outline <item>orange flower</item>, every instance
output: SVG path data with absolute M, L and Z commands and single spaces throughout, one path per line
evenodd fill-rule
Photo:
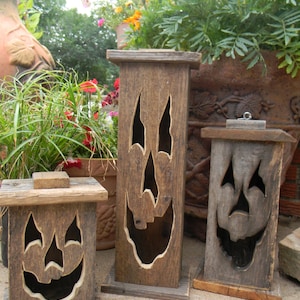
M 123 21 L 126 23 L 133 24 L 134 28 L 134 30 L 136 30 L 140 29 L 140 24 L 139 19 L 141 18 L 142 14 L 140 11 L 136 10 L 133 15 Z

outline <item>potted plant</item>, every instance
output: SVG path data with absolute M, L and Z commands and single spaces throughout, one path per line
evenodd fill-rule
M 147 1 L 141 0 L 120 0 L 112 2 L 110 1 L 96 5 L 95 10 L 96 14 L 100 17 L 98 21 L 98 27 L 107 26 L 116 31 L 117 37 L 117 45 L 119 49 L 124 47 L 126 45 L 127 33 L 130 27 L 134 31 L 138 30 L 140 27 L 141 9 L 145 9 Z
M 80 90 L 85 98 L 90 103 L 89 108 L 89 112 L 91 119 L 99 122 L 99 115 L 106 118 L 101 120 L 102 128 L 99 132 L 102 140 L 106 147 L 104 152 L 98 146 L 98 139 L 94 139 L 94 131 L 87 126 L 85 136 L 82 142 L 89 150 L 87 152 L 85 148 L 80 147 L 74 152 L 68 156 L 67 160 L 60 163 L 57 167 L 64 170 L 72 177 L 92 176 L 100 182 L 108 191 L 108 199 L 107 203 L 102 203 L 97 206 L 96 250 L 102 250 L 114 247 L 115 241 L 115 216 L 116 194 L 117 164 L 117 146 L 118 124 L 118 111 L 117 111 L 119 95 L 119 77 L 114 81 L 114 89 L 101 98 L 101 108 L 99 111 L 99 102 L 97 99 L 97 87 L 95 80 L 83 82 L 79 85 Z M 76 113 L 72 109 L 67 112 L 68 119 L 76 119 Z M 75 97 L 77 97 L 77 91 Z
M 102 108 L 103 94 L 105 90 L 100 88 L 95 81 L 88 82 L 93 90 L 93 96 L 85 91 L 78 81 L 77 74 L 63 71 L 32 71 L 23 73 L 28 80 L 24 81 L 20 78 L 12 77 L 11 80 L 0 82 L 0 93 L 1 97 L 0 104 L 1 115 L 0 120 L 0 143 L 1 147 L 0 164 L 0 179 L 30 178 L 33 172 L 42 171 L 52 171 L 62 164 L 67 164 L 74 155 L 81 155 L 90 158 L 97 156 L 105 159 L 117 157 L 117 116 L 114 121 L 107 117 L 109 113 Z
M 279 68 L 283 68 L 294 78 L 300 68 L 300 39 L 299 35 L 300 25 L 300 17 L 299 2 L 294 0 L 279 1 L 275 0 L 251 0 L 247 1 L 227 0 L 193 0 L 189 1 L 179 0 L 172 1 L 164 0 L 154 0 L 149 2 L 146 10 L 142 10 L 141 26 L 139 31 L 129 33 L 128 47 L 147 48 L 166 48 L 184 51 L 194 51 L 202 53 L 202 62 L 210 64 L 223 56 L 232 58 L 241 57 L 249 69 L 259 62 L 264 62 L 263 50 L 276 51 Z
M 207 126 L 224 126 L 227 118 L 241 118 L 244 112 L 250 112 L 253 119 L 263 119 L 267 121 L 268 126 L 286 130 L 299 141 L 300 135 L 299 131 L 300 75 L 300 16 L 299 1 L 291 0 L 280 1 L 272 0 L 251 0 L 247 1 L 231 0 L 193 0 L 189 1 L 179 0 L 154 0 L 149 2 L 146 10 L 142 10 L 141 25 L 138 31 L 131 30 L 128 34 L 126 49 L 139 48 L 168 48 L 184 51 L 197 51 L 202 53 L 202 63 L 199 70 L 191 72 L 191 90 L 189 102 L 189 119 L 185 206 L 187 230 L 204 240 L 207 213 L 209 170 L 210 142 L 199 137 L 201 128 Z M 285 149 L 282 182 L 297 145 L 289 145 Z M 280 208 L 291 206 L 291 202 L 280 201 Z M 296 190 L 292 193 L 296 195 Z

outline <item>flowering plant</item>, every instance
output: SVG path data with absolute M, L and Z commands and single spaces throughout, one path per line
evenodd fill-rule
M 0 122 L 0 179 L 9 178 L 30 178 L 33 172 L 54 170 L 60 162 L 68 162 L 70 157 L 90 157 L 113 158 L 117 157 L 117 137 L 118 119 L 115 106 L 102 103 L 107 88 L 99 86 L 95 79 L 80 83 L 75 72 L 59 71 L 46 71 L 41 73 L 31 72 L 26 73 L 28 80 L 23 82 L 16 78 L 0 84 L 0 109 L 1 113 Z
M 77 84 L 68 91 L 67 95 L 69 105 L 65 113 L 65 114 L 68 119 L 78 123 L 78 125 L 85 129 L 85 134 L 82 143 L 87 149 L 80 147 L 72 151 L 76 156 L 87 157 L 117 157 L 117 140 L 118 118 L 117 103 L 119 84 L 119 79 L 116 80 L 115 85 L 115 90 L 110 92 L 104 98 L 103 94 L 106 90 L 103 86 L 99 86 L 97 79 L 91 79 Z M 80 119 L 78 119 L 78 110 L 80 110 L 80 114 L 86 114 L 90 122 L 81 124 Z
M 128 23 L 134 30 L 138 30 L 140 27 L 140 19 L 142 15 L 141 10 L 146 8 L 147 0 L 119 0 L 112 2 L 106 2 L 105 4 L 101 3 L 98 7 L 96 5 L 96 11 L 100 18 L 98 21 L 98 26 L 102 26 L 106 25 L 114 29 L 120 24 L 124 23 Z
M 81 162 L 80 158 L 90 157 L 91 158 L 117 158 L 118 117 L 118 113 L 117 109 L 119 93 L 119 78 L 117 78 L 114 83 L 115 90 L 108 92 L 106 96 L 103 96 L 104 87 L 100 87 L 96 79 L 85 81 L 71 88 L 67 94 L 67 98 L 69 99 L 69 106 L 65 113 L 66 118 L 79 124 L 85 131 L 82 137 L 81 142 L 84 147 L 77 147 L 70 152 L 66 160 L 62 161 L 57 168 L 62 168 L 81 167 Z M 90 120 L 88 124 L 84 123 L 82 125 L 76 112 L 78 112 L 78 107 L 81 112 L 85 110 L 85 114 L 89 117 Z

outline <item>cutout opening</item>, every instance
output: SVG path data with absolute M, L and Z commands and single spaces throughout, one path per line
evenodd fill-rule
M 159 147 L 158 151 L 162 151 L 166 152 L 170 155 L 171 154 L 172 140 L 170 132 L 171 119 L 170 112 L 170 108 L 171 102 L 169 96 L 168 102 L 161 120 L 159 128 Z
M 127 226 L 131 240 L 133 241 L 136 249 L 137 254 L 139 258 L 143 264 L 150 264 L 154 261 L 156 257 L 160 255 L 167 249 L 171 236 L 172 229 L 173 225 L 173 213 L 172 201 L 163 217 L 155 217 L 153 223 L 147 223 L 147 228 L 142 230 L 136 228 L 134 224 L 134 220 L 133 215 L 131 211 L 127 205 Z

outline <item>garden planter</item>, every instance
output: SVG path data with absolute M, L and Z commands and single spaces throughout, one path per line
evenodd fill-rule
M 103 250 L 113 248 L 115 245 L 115 220 L 116 190 L 117 168 L 117 160 L 109 159 L 98 159 L 80 158 L 81 162 L 81 168 L 75 167 L 69 168 L 65 170 L 70 177 L 94 177 L 108 192 L 108 199 L 107 203 L 101 201 L 101 204 L 97 204 L 97 214 L 96 212 L 97 219 L 96 242 L 96 250 Z
M 129 28 L 130 27 L 129 23 L 121 23 L 116 27 L 117 43 L 117 48 L 119 49 L 123 49 L 126 45 L 126 32 Z
M 262 64 L 258 64 L 254 68 L 247 70 L 247 64 L 243 63 L 238 59 L 223 58 L 210 65 L 201 65 L 199 70 L 192 71 L 191 78 L 191 91 L 189 107 L 187 164 L 186 179 L 185 216 L 186 229 L 188 233 L 196 236 L 203 240 L 205 239 L 208 198 L 210 155 L 210 139 L 201 139 L 200 134 L 201 128 L 208 126 L 225 126 L 226 119 L 234 119 L 242 117 L 244 112 L 250 112 L 254 119 L 267 120 L 267 127 L 285 130 L 299 141 L 300 131 L 300 112 L 299 108 L 300 102 L 300 75 L 293 79 L 282 69 L 277 69 L 278 61 L 274 53 L 265 52 L 265 57 L 267 68 L 267 72 L 264 76 Z M 281 185 L 285 180 L 285 174 L 291 162 L 297 143 L 293 144 L 288 143 L 285 147 L 283 158 L 283 170 L 281 180 Z M 300 209 L 300 199 L 294 199 L 298 204 Z M 285 204 L 281 199 L 280 208 Z

